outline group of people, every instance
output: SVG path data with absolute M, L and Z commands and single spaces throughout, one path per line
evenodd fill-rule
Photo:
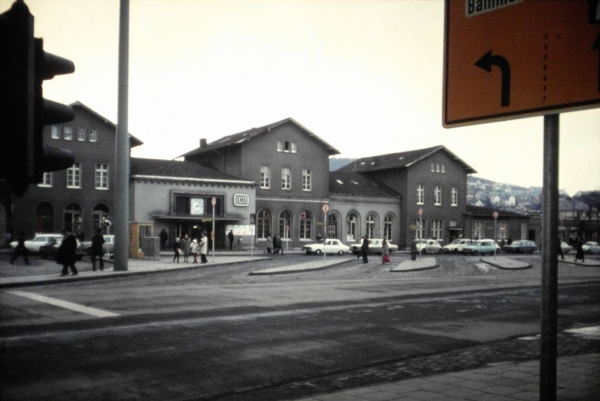
M 282 257 L 284 253 L 282 246 L 283 243 L 281 238 L 279 234 L 275 234 L 274 238 L 269 234 L 266 239 L 266 247 L 265 252 L 269 254 L 277 254 L 281 253 Z
M 369 247 L 370 242 L 367 235 L 363 235 L 361 245 L 361 252 L 357 254 L 357 259 L 358 261 L 362 255 L 363 263 L 368 263 L 368 259 Z M 382 246 L 381 257 L 382 264 L 387 264 L 392 263 L 391 261 L 388 241 L 385 238 L 382 242 Z
M 198 263 L 197 257 L 199 253 L 201 258 L 200 264 L 204 264 L 208 262 L 207 258 L 208 248 L 208 239 L 206 233 L 202 232 L 199 242 L 197 239 L 190 239 L 187 233 L 181 238 L 177 237 L 173 244 L 174 257 L 173 258 L 173 263 L 179 263 L 181 253 L 183 252 L 183 263 L 189 263 L 189 257 L 193 256 L 193 263 L 196 264 Z

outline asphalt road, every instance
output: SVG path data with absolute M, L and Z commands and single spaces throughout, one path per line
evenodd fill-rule
M 540 255 L 522 256 L 533 264 L 532 270 L 501 271 L 478 262 L 478 258 L 449 255 L 438 258 L 441 268 L 411 273 L 391 273 L 374 258 L 368 265 L 352 262 L 326 270 L 282 276 L 249 276 L 249 271 L 307 258 L 303 255 L 287 255 L 259 265 L 247 264 L 118 279 L 20 288 L 0 292 L 2 400 L 127 400 L 142 399 L 181 400 L 236 399 L 293 399 L 332 386 L 338 388 L 387 378 L 386 367 L 404 362 L 425 373 L 430 369 L 453 369 L 497 359 L 534 357 L 539 344 L 535 337 L 540 328 Z M 563 334 L 564 329 L 600 324 L 600 269 L 585 269 L 561 265 L 559 276 L 561 281 L 559 306 L 560 348 L 567 353 L 600 348 L 597 342 Z

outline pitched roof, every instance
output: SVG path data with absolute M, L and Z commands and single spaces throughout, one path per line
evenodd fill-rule
M 150 177 L 176 179 L 200 179 L 206 181 L 225 181 L 248 184 L 246 185 L 254 184 L 254 182 L 230 175 L 211 168 L 205 167 L 193 162 L 157 159 L 150 159 L 134 157 L 130 159 L 130 169 L 132 177 Z
M 112 128 L 116 130 L 117 126 L 112 122 L 95 111 L 82 103 L 77 101 L 70 104 L 71 107 L 78 107 L 82 109 L 91 114 Z M 133 147 L 144 145 L 142 141 L 133 135 L 129 134 L 130 141 L 130 145 L 133 149 Z
M 445 152 L 453 159 L 464 167 L 467 174 L 477 173 L 474 169 L 449 150 L 443 145 L 410 151 L 366 157 L 358 159 L 337 170 L 341 172 L 370 172 L 393 169 L 408 168 L 416 163 L 429 157 L 435 153 L 441 151 Z
M 329 190 L 330 194 L 348 195 L 378 197 L 400 197 L 401 195 L 386 185 L 380 182 L 375 179 L 363 174 L 350 172 L 329 172 Z
M 224 137 L 195 149 L 184 154 L 179 157 L 188 157 L 209 151 L 237 145 L 251 140 L 257 136 L 269 132 L 278 127 L 288 123 L 292 123 L 298 127 L 310 137 L 313 138 L 322 144 L 327 150 L 330 155 L 340 154 L 339 151 L 312 132 L 300 124 L 292 118 L 286 118 L 286 119 L 260 127 L 254 128 Z

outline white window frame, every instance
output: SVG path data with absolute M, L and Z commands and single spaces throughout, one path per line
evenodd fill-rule
M 271 178 L 270 167 L 268 166 L 261 166 L 260 169 L 260 188 L 263 189 L 270 189 L 270 184 Z
M 497 240 L 508 239 L 508 224 L 505 222 L 501 222 L 497 223 L 497 229 L 496 238 Z
M 67 188 L 76 189 L 81 189 L 81 175 L 82 171 L 81 164 L 77 162 L 75 162 L 72 167 L 69 167 L 66 172 L 67 176 Z
M 417 189 L 417 204 L 422 205 L 424 204 L 425 194 L 424 186 L 423 185 L 419 185 Z
M 85 129 L 81 128 L 78 129 L 77 140 L 80 141 L 85 141 L 86 139 L 86 133 Z
M 283 152 L 284 147 L 283 145 L 283 141 L 277 141 L 277 151 L 279 152 Z
M 437 239 L 441 239 L 443 236 L 443 221 L 441 220 L 432 220 L 431 231 L 431 237 Z
M 348 215 L 346 223 L 347 223 L 347 241 L 356 241 L 356 236 L 357 238 L 356 231 L 357 223 L 358 219 L 356 214 L 352 213 L 353 214 Z
M 59 126 L 57 125 L 52 125 L 51 128 L 51 138 L 54 139 L 60 139 L 60 133 Z
M 65 126 L 63 128 L 63 135 L 65 140 L 69 140 L 69 141 L 73 139 L 72 128 L 73 127 Z
M 42 177 L 42 181 L 38 184 L 38 187 L 49 188 L 53 187 L 53 173 L 51 172 L 44 172 Z
M 302 190 L 305 191 L 311 191 L 312 189 L 312 175 L 311 170 L 306 169 L 302 169 Z
M 456 187 L 452 187 L 451 192 L 451 206 L 455 206 L 454 207 L 458 206 L 458 191 Z
M 434 205 L 439 206 L 443 205 L 442 204 L 442 190 L 441 186 L 436 186 L 434 192 Z
M 292 142 L 291 145 L 291 153 L 297 153 L 297 144 L 294 142 Z
M 93 129 L 90 129 L 88 135 L 89 142 L 97 142 L 97 130 Z
M 108 164 L 102 163 L 96 163 L 95 168 L 95 189 L 100 190 L 109 190 L 109 168 Z
M 311 240 L 312 236 L 312 214 L 307 210 L 302 213 L 299 223 L 300 225 L 299 240 Z
M 288 168 L 284 167 L 283 169 L 282 167 L 282 172 L 281 189 L 284 190 L 291 190 L 291 182 L 292 178 L 291 173 L 291 168 Z
M 473 221 L 472 236 L 473 239 L 480 239 L 485 238 L 485 225 L 483 221 Z
M 415 239 L 423 239 L 424 237 L 425 230 L 426 224 L 426 220 L 424 219 L 420 219 L 420 218 L 414 220 L 414 225 L 418 227 L 415 231 Z
M 372 214 L 368 214 L 365 221 L 366 229 L 366 235 L 370 238 L 374 238 L 375 236 L 375 226 L 376 220 L 374 215 Z
M 392 215 L 387 215 L 385 216 L 384 221 L 384 239 L 391 241 L 392 239 L 393 219 Z

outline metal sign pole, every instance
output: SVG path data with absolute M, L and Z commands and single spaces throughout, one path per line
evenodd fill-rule
M 215 258 L 215 219 L 216 199 L 214 196 L 211 200 L 212 208 L 212 257 L 212 261 L 214 264 Z
M 325 235 L 323 246 L 324 253 L 323 251 L 324 257 L 324 262 L 326 262 L 326 247 L 327 235 Z M 328 231 L 326 231 L 327 229 L 326 223 L 327 221 L 327 213 L 325 210 L 324 217 L 325 229 L 325 233 Z

